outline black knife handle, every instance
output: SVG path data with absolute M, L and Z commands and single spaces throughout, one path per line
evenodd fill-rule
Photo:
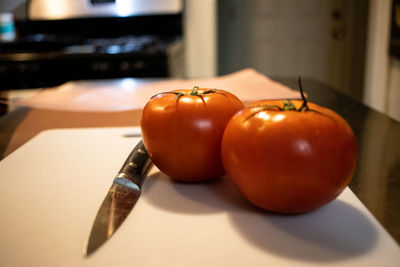
M 146 172 L 151 162 L 151 160 L 145 148 L 142 139 L 135 147 L 130 154 L 121 168 L 119 172 L 116 177 L 119 178 L 125 178 L 131 181 L 140 187 L 142 185 Z

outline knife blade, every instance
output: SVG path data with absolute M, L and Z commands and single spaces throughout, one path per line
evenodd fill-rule
M 95 251 L 113 235 L 129 214 L 132 209 L 139 198 L 141 193 L 141 186 L 146 175 L 147 170 L 151 164 L 151 160 L 148 155 L 142 141 L 140 141 L 132 151 L 118 173 L 115 177 L 109 190 L 99 209 L 93 224 L 88 241 L 85 253 L 87 257 Z

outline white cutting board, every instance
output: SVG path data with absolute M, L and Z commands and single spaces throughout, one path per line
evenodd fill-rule
M 226 178 L 210 183 L 188 184 L 174 182 L 154 168 L 145 182 L 142 195 L 132 212 L 114 236 L 90 257 L 83 257 L 83 251 L 96 213 L 114 177 L 131 150 L 139 139 L 139 128 L 94 128 L 88 129 L 51 130 L 43 132 L 0 162 L 0 266 L 230 266 L 368 266 L 400 266 L 400 249 L 395 242 L 348 188 L 334 202 L 312 213 L 295 216 L 280 216 L 261 211 L 248 204 Z

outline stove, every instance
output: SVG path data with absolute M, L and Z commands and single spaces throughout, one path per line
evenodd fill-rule
M 31 16 L 36 19 L 28 19 L 21 21 L 16 21 L 17 37 L 13 42 L 0 42 L 0 90 L 47 87 L 58 85 L 71 80 L 101 79 L 135 77 L 167 77 L 183 75 L 181 71 L 183 62 L 182 12 L 163 14 L 158 11 L 154 13 L 143 13 L 143 7 L 142 12 L 124 16 L 114 16 L 110 13 L 100 14 L 91 12 L 89 16 L 85 17 L 81 10 L 78 17 L 70 12 L 62 17 L 52 17 L 48 19 L 42 14 L 35 13 Z M 110 4 L 114 1 L 95 1 L 91 0 L 90 3 Z

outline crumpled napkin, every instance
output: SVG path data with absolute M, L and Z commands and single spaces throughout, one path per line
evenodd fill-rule
M 134 79 L 129 79 L 97 81 L 79 81 L 69 82 L 57 87 L 43 90 L 33 96 L 17 101 L 15 105 L 36 108 L 71 111 L 94 111 L 103 112 L 122 111 L 142 108 L 152 96 L 158 93 L 176 89 L 191 88 L 198 86 L 201 88 L 212 88 L 223 89 L 231 92 L 244 101 L 249 102 L 264 99 L 279 99 L 300 98 L 299 92 L 293 90 L 259 73 L 253 69 L 245 69 L 226 75 L 212 78 L 192 79 L 168 80 L 144 83 Z

